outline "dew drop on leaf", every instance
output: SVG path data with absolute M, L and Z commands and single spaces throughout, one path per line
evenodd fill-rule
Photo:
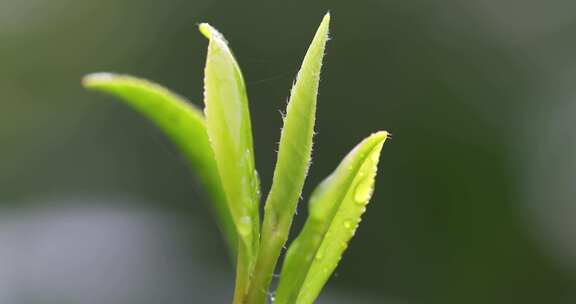
M 373 179 L 369 178 L 365 178 L 359 182 L 355 190 L 354 196 L 354 200 L 355 200 L 357 204 L 364 205 L 368 202 L 372 193 L 372 191 Z
M 380 155 L 380 153 L 375 153 L 373 152 L 370 157 L 373 162 L 378 163 Z
M 252 231 L 251 227 L 252 221 L 250 217 L 251 216 L 242 216 L 240 219 L 238 227 L 238 232 L 242 235 L 249 235 L 251 232 Z
M 353 226 L 352 222 L 350 220 L 346 220 L 345 222 L 344 220 L 344 227 L 347 229 L 351 229 Z

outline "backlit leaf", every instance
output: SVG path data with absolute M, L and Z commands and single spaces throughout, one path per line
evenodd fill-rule
M 158 126 L 179 149 L 184 155 L 192 167 L 199 176 L 211 195 L 220 224 L 232 249 L 236 250 L 236 229 L 226 202 L 213 154 L 208 138 L 205 121 L 202 112 L 189 102 L 160 85 L 141 79 L 130 76 L 107 73 L 96 73 L 85 76 L 82 83 L 86 88 L 105 92 L 117 97 L 149 119 Z
M 364 140 L 347 155 L 334 172 L 315 189 L 311 197 L 309 205 L 309 216 L 302 231 L 288 249 L 282 269 L 276 300 L 276 304 L 300 303 L 312 303 L 335 268 L 348 242 L 354 233 L 371 195 L 379 157 L 382 146 L 388 135 L 384 130 L 373 134 Z
M 317 31 L 306 54 L 291 93 L 287 108 L 280 140 L 278 156 L 271 189 L 266 201 L 261 245 L 253 282 L 256 287 L 251 289 L 252 294 L 248 295 L 248 301 L 255 304 L 264 303 L 276 263 L 289 232 L 293 216 L 297 206 L 308 170 L 311 157 L 315 121 L 317 97 L 323 56 L 328 36 L 330 15 L 326 14 Z
M 201 33 L 209 39 L 208 50 L 205 69 L 204 85 L 205 111 L 208 133 L 225 193 L 238 233 L 239 240 L 235 300 L 237 302 L 244 297 L 258 250 L 260 221 L 259 216 L 259 183 L 254 163 L 254 156 L 252 134 L 248 101 L 243 76 L 237 63 L 221 33 L 206 23 L 202 23 L 199 27 Z

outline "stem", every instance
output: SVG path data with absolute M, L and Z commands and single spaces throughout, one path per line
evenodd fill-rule
M 258 251 L 257 246 L 254 250 L 252 247 L 258 245 L 256 241 L 252 242 L 248 245 L 244 240 L 240 239 L 239 244 L 238 253 L 236 267 L 236 275 L 234 295 L 233 304 L 243 304 L 247 303 L 245 300 L 248 290 L 251 285 L 252 269 L 253 271 L 255 262 L 256 252 Z
M 279 233 L 278 228 L 278 224 L 276 220 L 270 220 L 271 217 L 266 217 L 263 226 L 263 232 L 261 240 L 261 244 L 251 283 L 245 299 L 245 304 L 264 304 L 267 298 L 269 286 L 271 282 L 277 261 L 287 237 L 287 233 Z
M 246 254 L 245 250 L 239 250 L 237 260 L 235 287 L 233 304 L 241 304 L 246 290 L 248 285 L 248 281 L 246 277 L 247 270 L 245 261 L 246 259 L 245 254 Z M 241 245 L 244 242 L 240 242 Z

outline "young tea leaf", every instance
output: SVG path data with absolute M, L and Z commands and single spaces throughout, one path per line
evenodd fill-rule
M 97 73 L 88 75 L 83 78 L 83 86 L 89 89 L 105 92 L 118 97 L 127 104 L 157 125 L 179 149 L 184 155 L 193 169 L 197 172 L 212 198 L 219 223 L 226 236 L 228 243 L 234 252 L 236 248 L 236 231 L 232 217 L 227 205 L 211 147 L 209 141 L 204 118 L 201 111 L 183 98 L 171 92 L 167 89 L 157 84 L 141 79 L 130 76 L 107 73 Z
M 366 159 L 359 172 L 352 183 L 349 190 L 342 202 L 338 211 L 322 241 L 321 245 L 316 253 L 315 258 L 306 277 L 296 303 L 302 304 L 313 303 L 317 297 L 336 267 L 360 223 L 362 214 L 366 211 L 366 207 L 372 195 L 382 143 L 372 150 L 370 157 Z
M 315 189 L 310 199 L 309 216 L 302 231 L 289 248 L 283 265 L 276 297 L 276 304 L 307 303 L 312 303 L 335 268 L 350 239 L 353 235 L 367 204 L 371 196 L 378 160 L 382 146 L 388 135 L 384 130 L 373 134 L 361 142 L 347 155 L 334 172 Z
M 259 240 L 259 183 L 254 163 L 254 156 L 252 134 L 248 102 L 243 76 L 237 63 L 228 46 L 227 42 L 219 32 L 208 24 L 204 23 L 199 26 L 201 33 L 209 39 L 208 51 L 205 69 L 204 87 L 205 111 L 208 133 L 226 196 L 238 233 L 239 241 L 235 298 L 235 303 L 239 303 L 244 298 L 258 250 Z
M 253 285 L 248 296 L 248 303 L 260 304 L 265 302 L 268 289 L 278 257 L 287 238 L 297 204 L 299 200 L 310 162 L 312 149 L 312 140 L 314 132 L 316 105 L 320 73 L 326 43 L 328 39 L 328 34 L 330 15 L 326 13 L 304 58 L 289 100 L 280 140 L 278 157 L 274 173 L 272 187 L 266 201 L 261 243 L 259 255 L 254 273 Z

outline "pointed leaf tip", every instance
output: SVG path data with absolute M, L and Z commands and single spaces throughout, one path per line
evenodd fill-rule
M 198 26 L 199 30 L 203 36 L 204 35 L 206 38 L 210 39 L 211 35 L 211 31 L 212 27 L 207 23 L 200 23 Z
M 376 141 L 381 141 L 383 142 L 389 137 L 390 133 L 386 131 L 377 131 L 370 135 L 369 138 L 371 138 L 375 140 Z
M 329 23 L 331 18 L 331 15 L 329 10 L 324 16 L 322 22 L 323 23 Z
M 99 73 L 93 73 L 86 75 L 83 77 L 81 82 L 83 87 L 88 88 L 90 88 L 102 83 L 105 83 L 113 80 L 114 79 L 114 75 L 110 73 L 105 72 L 101 72 Z
M 208 23 L 202 23 L 198 25 L 199 29 L 199 30 L 203 36 L 204 36 L 211 41 L 214 37 L 215 38 L 227 44 L 227 41 L 221 33 L 216 29 Z

